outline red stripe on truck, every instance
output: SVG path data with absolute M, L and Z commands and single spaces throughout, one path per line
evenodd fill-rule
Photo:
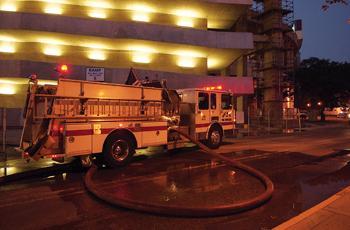
M 150 131 L 161 131 L 166 130 L 169 128 L 166 126 L 155 126 L 153 127 L 142 127 L 138 128 L 132 127 L 125 127 L 125 129 L 127 129 L 131 131 L 131 132 L 135 132 Z M 105 128 L 100 130 L 102 134 L 107 134 L 117 129 L 115 128 Z M 119 128 L 122 129 L 123 129 L 123 127 Z
M 233 125 L 233 122 L 221 122 L 220 124 L 224 126 L 229 125 Z
M 204 123 L 202 124 L 196 124 L 196 128 L 199 128 L 208 127 L 212 124 L 210 123 Z M 233 125 L 233 122 L 220 122 L 219 124 L 223 126 L 229 125 Z
M 166 130 L 169 128 L 166 126 L 156 126 L 152 127 L 141 127 L 138 129 L 134 127 L 125 127 L 125 129 L 127 129 L 131 131 L 131 132 L 154 131 L 161 131 Z M 93 129 L 88 129 L 86 130 L 66 130 L 65 135 L 66 136 L 78 136 L 93 135 Z M 119 128 L 103 128 L 105 129 L 101 129 L 101 134 L 107 134 Z M 121 127 L 120 129 L 122 129 Z
M 196 124 L 196 128 L 200 128 L 207 127 L 212 123 L 206 123 L 202 124 Z
M 86 130 L 66 130 L 65 132 L 65 136 L 80 136 L 91 135 L 93 134 L 93 130 L 92 129 L 88 129 Z
M 157 126 L 155 127 L 141 127 L 141 131 L 156 131 L 160 130 L 161 131 L 166 130 L 169 128 L 166 126 Z

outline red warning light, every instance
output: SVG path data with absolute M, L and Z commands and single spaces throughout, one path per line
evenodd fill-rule
M 60 72 L 64 73 L 68 72 L 68 66 L 66 65 L 61 65 L 60 68 Z
M 69 73 L 69 69 L 68 65 L 64 64 L 60 64 L 62 65 L 58 65 L 55 69 L 55 71 L 59 73 L 59 77 L 63 77 L 67 75 Z
M 60 125 L 59 129 L 59 133 L 62 134 L 63 134 L 64 130 L 64 126 L 62 125 Z
M 222 86 L 217 86 L 218 91 L 219 90 L 222 90 Z

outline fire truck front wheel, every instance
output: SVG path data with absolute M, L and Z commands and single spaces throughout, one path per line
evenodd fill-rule
M 105 147 L 103 153 L 104 159 L 107 165 L 111 167 L 118 167 L 123 166 L 130 162 L 134 153 L 135 153 L 135 149 L 132 143 L 132 141 L 128 136 L 120 135 L 115 134 L 117 135 L 112 135 L 106 140 Z
M 207 146 L 212 149 L 216 149 L 219 148 L 222 142 L 223 135 L 222 131 L 219 126 L 215 125 L 213 125 L 210 129 L 208 133 Z

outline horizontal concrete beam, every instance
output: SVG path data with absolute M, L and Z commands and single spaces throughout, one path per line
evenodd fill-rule
M 203 0 L 201 1 L 212 3 L 217 3 L 232 4 L 240 4 L 251 5 L 253 4 L 253 0 Z
M 126 22 L 118 22 L 78 18 L 50 15 L 23 13 L 0 13 L 0 29 L 16 29 L 38 31 L 56 32 L 70 34 L 114 38 L 126 38 L 173 43 L 224 49 L 253 49 L 253 34 L 245 32 L 223 32 L 199 30 L 187 28 L 174 27 L 144 23 Z
M 138 79 L 145 79 L 146 75 L 151 80 L 160 80 L 165 79 L 169 88 L 177 89 L 186 88 L 206 87 L 211 86 L 217 86 L 221 85 L 225 90 L 230 90 L 237 95 L 248 94 L 253 93 L 253 82 L 251 77 L 239 77 L 217 76 L 212 76 L 193 74 L 169 73 L 169 72 L 149 70 L 134 68 L 134 71 Z M 1 77 L 27 77 L 34 73 L 38 75 L 39 79 L 45 79 L 54 80 L 58 78 L 57 74 L 53 69 L 57 66 L 54 64 L 41 62 L 23 61 L 0 61 L 0 69 L 2 69 Z M 129 68 L 105 68 L 105 81 L 108 82 L 124 84 L 127 79 L 129 72 Z M 91 66 L 76 65 L 70 67 L 71 74 L 67 78 L 82 80 L 86 80 L 86 68 L 91 67 Z M 16 67 L 16 71 L 12 70 Z

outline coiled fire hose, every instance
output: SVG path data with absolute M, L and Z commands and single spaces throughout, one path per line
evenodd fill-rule
M 195 140 L 188 135 L 176 129 L 171 128 L 171 130 L 176 132 L 198 145 L 202 151 L 225 162 L 229 166 L 239 169 L 259 179 L 260 182 L 264 184 L 265 190 L 263 193 L 251 199 L 232 204 L 222 205 L 211 207 L 186 207 L 174 205 L 167 205 L 153 204 L 145 202 L 133 200 L 126 197 L 115 197 L 110 193 L 104 191 L 95 184 L 92 179 L 97 170 L 97 166 L 93 165 L 86 174 L 84 182 L 87 190 L 100 199 L 110 204 L 129 209 L 151 213 L 165 215 L 189 217 L 205 217 L 225 215 L 236 213 L 255 208 L 268 201 L 272 196 L 274 190 L 274 186 L 271 180 L 263 173 L 251 167 L 232 159 L 226 157 L 214 152 L 201 143 Z

